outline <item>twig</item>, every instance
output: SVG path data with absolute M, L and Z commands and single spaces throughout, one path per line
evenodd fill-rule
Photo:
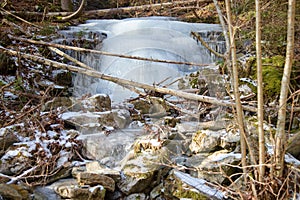
M 120 54 L 113 53 L 102 51 L 89 49 L 78 47 L 71 46 L 58 44 L 45 42 L 22 38 L 9 35 L 10 38 L 13 39 L 34 44 L 44 45 L 52 47 L 60 48 L 77 51 L 88 53 L 91 53 L 103 55 L 117 57 L 130 59 L 147 61 L 163 63 L 174 64 L 190 65 L 197 66 L 209 66 L 209 64 L 202 64 L 190 62 L 184 62 L 168 60 L 164 60 L 148 58 L 136 56 L 132 56 Z
M 66 69 L 71 71 L 88 75 L 94 77 L 113 82 L 120 85 L 129 85 L 145 89 L 145 90 L 154 91 L 159 93 L 172 95 L 187 99 L 205 102 L 217 105 L 231 107 L 236 104 L 229 101 L 222 100 L 212 97 L 194 94 L 184 92 L 172 89 L 164 88 L 137 82 L 111 76 L 102 73 L 94 70 L 89 70 L 66 64 L 64 64 L 54 61 L 41 57 L 22 53 L 12 50 L 7 49 L 0 46 L 0 51 L 14 56 L 18 56 L 38 62 L 43 64 L 52 66 L 58 68 Z M 253 112 L 256 112 L 256 108 L 248 106 L 243 106 L 243 109 Z

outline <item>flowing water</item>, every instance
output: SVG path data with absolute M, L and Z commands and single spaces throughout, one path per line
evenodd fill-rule
M 66 37 L 84 37 L 92 41 L 98 41 L 93 44 L 93 48 L 102 51 L 131 56 L 135 56 L 153 59 L 168 60 L 182 62 L 187 62 L 201 64 L 210 64 L 216 61 L 215 56 L 211 53 L 196 40 L 190 36 L 191 31 L 199 33 L 204 40 L 208 43 L 210 47 L 221 53 L 225 52 L 225 44 L 222 35 L 222 31 L 220 26 L 216 24 L 188 23 L 177 21 L 173 18 L 161 17 L 150 17 L 146 18 L 141 18 L 118 20 L 90 20 L 83 24 L 62 32 Z M 182 64 L 172 64 L 130 59 L 109 56 L 90 54 L 81 54 L 75 56 L 80 60 L 97 70 L 105 74 L 121 78 L 149 84 L 154 84 L 166 80 L 162 84 L 167 85 L 175 79 L 188 73 L 210 69 L 215 70 L 215 67 L 209 67 L 205 66 L 201 67 L 192 65 Z M 111 99 L 115 102 L 119 102 L 129 98 L 135 96 L 136 94 L 126 89 L 111 82 L 95 79 L 82 75 L 77 75 L 74 79 L 74 95 L 79 96 L 89 93 L 91 94 L 102 93 L 110 94 Z M 210 77 L 205 73 L 206 79 L 212 79 L 209 81 L 214 81 L 215 75 Z M 177 88 L 176 84 L 171 87 Z

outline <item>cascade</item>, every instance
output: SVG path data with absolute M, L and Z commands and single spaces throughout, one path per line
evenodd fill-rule
M 93 48 L 102 51 L 131 56 L 136 56 L 145 58 L 204 64 L 204 66 L 198 66 L 179 64 L 172 64 L 130 59 L 109 56 L 90 54 L 82 54 L 75 56 L 80 60 L 97 70 L 105 74 L 152 85 L 164 81 L 162 84 L 167 85 L 172 82 L 177 78 L 191 72 L 200 71 L 211 68 L 211 66 L 205 66 L 214 62 L 218 59 L 190 35 L 191 31 L 197 32 L 208 43 L 210 47 L 221 53 L 225 52 L 225 45 L 220 25 L 215 24 L 193 23 L 188 23 L 175 20 L 177 19 L 166 17 L 149 17 L 145 18 L 139 18 L 119 20 L 89 20 L 85 23 L 62 32 L 67 38 L 71 35 L 79 35 L 92 41 L 99 37 L 102 42 L 94 43 Z M 114 83 L 84 76 L 85 75 L 77 75 L 74 79 L 74 95 L 79 96 L 89 93 L 91 94 L 102 93 L 110 94 L 111 99 L 115 102 L 119 102 L 134 96 L 136 94 Z M 171 86 L 176 89 L 176 83 Z

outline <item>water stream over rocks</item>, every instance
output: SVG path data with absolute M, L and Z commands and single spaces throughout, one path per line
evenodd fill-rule
M 49 110 L 62 107 L 68 111 L 63 113 L 59 116 L 68 127 L 77 129 L 76 134 L 72 131 L 65 134 L 70 141 L 74 137 L 82 142 L 83 162 L 72 161 L 69 144 L 65 153 L 59 156 L 60 166 L 71 166 L 63 173 L 58 173 L 57 179 L 62 179 L 52 184 L 36 188 L 34 194 L 36 199 L 105 199 L 112 200 L 123 199 L 130 200 L 137 199 L 141 200 L 188 199 L 222 199 L 226 198 L 226 193 L 219 188 L 213 187 L 211 183 L 230 185 L 229 176 L 240 172 L 240 168 L 228 167 L 240 162 L 241 157 L 238 149 L 239 133 L 231 124 L 232 120 L 231 114 L 221 107 L 173 98 L 171 105 L 168 98 L 150 96 L 137 98 L 128 102 L 131 97 L 136 97 L 136 94 L 122 87 L 112 83 L 78 74 L 73 77 L 74 88 L 73 92 L 75 97 L 70 99 L 47 102 L 44 109 Z M 107 52 L 155 59 L 202 64 L 210 64 L 202 66 L 162 63 L 91 54 L 83 54 L 72 52 L 67 53 L 97 70 L 110 75 L 149 84 L 157 84 L 164 80 L 159 86 L 167 85 L 177 79 L 178 81 L 168 87 L 179 89 L 204 89 L 205 94 L 220 98 L 224 96 L 224 78 L 218 73 L 218 67 L 213 63 L 218 59 L 189 35 L 191 31 L 199 33 L 210 46 L 218 52 L 223 53 L 225 49 L 220 26 L 212 24 L 201 24 L 180 22 L 172 18 L 158 17 L 145 18 L 120 20 L 90 20 L 86 23 L 61 32 L 65 38 L 55 41 L 61 43 L 75 43 L 79 46 L 92 48 Z M 4 163 L 6 168 L 10 168 L 9 164 L 14 162 L 9 160 Z M 232 180 L 236 180 L 239 176 L 233 176 Z M 0 134 L 4 135 L 4 128 Z

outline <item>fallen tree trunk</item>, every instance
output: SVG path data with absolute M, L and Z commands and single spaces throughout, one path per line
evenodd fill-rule
M 130 13 L 138 12 L 142 12 L 147 10 L 149 11 L 152 9 L 162 9 L 174 7 L 182 7 L 186 6 L 203 4 L 208 3 L 212 3 L 212 0 L 185 0 L 181 1 L 177 1 L 165 3 L 151 4 L 136 6 L 124 7 L 114 8 L 95 10 L 85 11 L 80 14 L 85 18 L 90 19 L 91 19 L 107 17 L 117 15 L 122 15 Z M 17 12 L 11 11 L 15 14 L 23 17 L 34 18 L 40 18 L 44 17 L 44 13 L 38 12 Z M 57 17 L 60 21 L 59 17 L 63 17 L 74 14 L 71 12 L 49 12 L 51 13 L 46 13 L 45 17 L 50 18 L 52 18 Z
M 124 79 L 112 76 L 106 75 L 97 71 L 93 70 L 86 69 L 70 65 L 61 63 L 47 59 L 42 57 L 31 55 L 0 47 L 0 51 L 7 54 L 24 58 L 32 60 L 39 63 L 51 66 L 57 68 L 65 69 L 90 76 L 113 82 L 119 85 L 132 86 L 141 88 L 150 91 L 159 92 L 157 93 L 167 94 L 179 97 L 190 100 L 194 100 L 213 104 L 222 106 L 231 107 L 235 106 L 235 103 L 233 102 L 222 100 L 212 97 L 194 94 L 189 93 L 172 89 L 164 88 L 137 82 Z M 256 112 L 256 108 L 248 106 L 243 106 L 243 109 L 253 112 Z

